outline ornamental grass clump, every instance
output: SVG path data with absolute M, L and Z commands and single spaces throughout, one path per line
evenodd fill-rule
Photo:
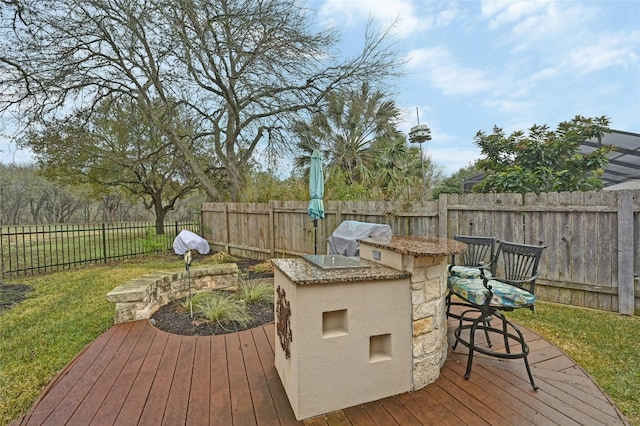
M 274 273 L 273 272 L 273 266 L 271 262 L 272 261 L 265 261 L 251 266 L 247 269 L 251 272 L 260 274 L 265 274 L 265 275 Z
M 273 303 L 274 295 L 273 285 L 265 282 L 254 282 L 244 281 L 240 284 L 237 297 L 247 304 Z
M 252 323 L 253 319 L 251 315 L 248 311 L 245 303 L 232 294 L 228 294 L 217 292 L 207 292 L 199 293 L 193 297 L 193 311 L 199 313 L 209 321 L 217 323 L 224 328 L 224 325 L 234 322 L 243 327 L 247 327 Z

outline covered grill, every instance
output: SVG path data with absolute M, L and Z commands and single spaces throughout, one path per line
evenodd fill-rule
M 339 225 L 328 239 L 329 254 L 338 254 L 346 256 L 359 256 L 359 244 L 358 240 L 371 237 L 378 237 L 387 238 L 390 242 L 392 235 L 392 231 L 389 225 L 354 221 L 344 221 Z

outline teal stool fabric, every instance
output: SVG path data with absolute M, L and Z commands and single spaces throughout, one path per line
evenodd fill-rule
M 488 283 L 492 288 L 493 296 L 490 304 L 491 307 L 513 309 L 530 307 L 534 305 L 536 300 L 536 296 L 525 290 L 496 280 L 489 280 Z M 460 278 L 452 275 L 448 280 L 449 290 L 453 293 L 476 305 L 485 305 L 488 291 L 483 284 L 483 279 Z
M 449 270 L 450 276 L 454 276 L 462 278 L 480 278 L 481 270 L 478 268 L 455 265 L 449 269 L 448 265 L 447 268 L 448 272 Z M 484 274 L 487 277 L 492 277 L 491 272 L 487 269 L 485 269 Z

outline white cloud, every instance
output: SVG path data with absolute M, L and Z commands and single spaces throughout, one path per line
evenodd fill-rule
M 399 19 L 399 24 L 396 28 L 397 35 L 402 38 L 415 31 L 419 28 L 421 24 L 420 19 L 416 16 L 416 12 L 412 1 L 398 0 L 377 1 L 373 2 L 365 0 L 326 0 L 319 10 L 319 14 L 320 18 L 339 22 L 341 26 L 351 27 L 360 25 L 370 18 L 379 23 L 384 27 L 388 27 L 395 21 Z
M 475 94 L 487 91 L 491 88 L 492 84 L 489 77 L 485 71 L 479 69 L 463 66 L 458 63 L 446 49 L 439 47 L 429 48 L 417 49 L 410 52 L 408 56 L 408 69 L 416 74 L 420 79 L 428 81 L 432 85 L 447 95 L 470 94 Z
M 487 0 L 481 2 L 481 15 L 489 19 L 489 28 L 493 30 L 503 27 L 510 24 L 523 21 L 525 18 L 535 14 L 540 11 L 545 9 L 550 2 L 549 0 L 506 1 Z
M 447 175 L 449 175 L 467 166 L 480 158 L 480 150 L 476 148 L 458 148 L 450 146 L 446 147 L 441 147 L 434 144 L 432 145 L 426 144 L 425 148 L 435 163 L 444 167 Z
M 599 17 L 597 3 L 570 1 L 563 2 L 547 0 L 528 0 L 526 1 L 486 1 L 482 3 L 481 16 L 487 20 L 488 29 L 496 36 L 499 43 L 513 53 L 534 53 L 538 56 L 549 56 L 554 60 L 559 56 L 553 52 L 561 52 L 573 46 L 588 43 L 593 39 L 594 24 Z
M 640 38 L 640 32 L 636 31 L 631 33 L 615 33 L 600 37 L 595 43 L 577 48 L 569 52 L 563 65 L 572 71 L 581 74 L 585 74 L 607 68 L 614 67 L 620 67 L 625 68 L 640 61 L 640 46 L 638 45 Z
M 437 13 L 435 21 L 435 27 L 444 27 L 448 26 L 454 22 L 459 15 L 459 10 L 455 8 L 446 9 L 441 11 Z M 455 7 L 455 4 L 451 5 Z
M 438 28 L 449 26 L 459 17 L 460 11 L 457 2 L 452 2 L 443 4 L 439 3 L 410 0 L 326 0 L 319 9 L 318 14 L 321 19 L 333 22 L 342 27 L 356 27 L 371 18 L 385 29 L 395 23 L 394 34 L 400 39 L 404 39 Z
M 505 98 L 500 98 L 498 99 L 489 99 L 483 102 L 483 105 L 486 107 L 499 112 L 506 115 L 521 115 L 526 112 L 531 111 L 533 107 L 531 101 L 519 101 L 511 99 Z

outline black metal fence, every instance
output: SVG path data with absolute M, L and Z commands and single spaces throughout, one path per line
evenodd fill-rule
M 107 224 L 31 225 L 0 227 L 0 257 L 1 277 L 25 275 L 68 269 L 84 264 L 94 264 L 146 254 L 167 252 L 172 249 L 173 240 L 181 230 L 186 229 L 201 235 L 201 223 L 191 221 L 177 222 L 164 225 L 164 235 L 156 234 L 155 223 L 149 222 Z

